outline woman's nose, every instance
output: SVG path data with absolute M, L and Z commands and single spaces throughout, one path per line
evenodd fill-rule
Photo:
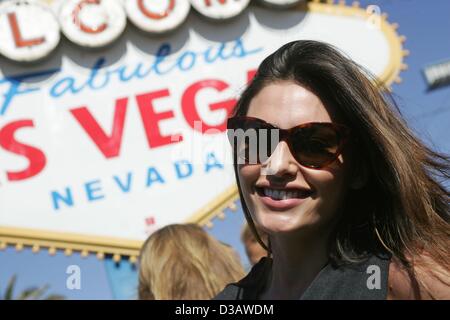
M 271 175 L 281 176 L 290 175 L 296 175 L 298 168 L 295 160 L 292 155 L 286 142 L 282 140 L 277 146 L 271 156 L 262 165 L 261 170 L 261 174 L 270 176 Z

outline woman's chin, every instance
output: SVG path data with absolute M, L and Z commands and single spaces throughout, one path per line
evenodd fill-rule
M 286 234 L 300 231 L 303 229 L 308 229 L 316 224 L 310 219 L 305 219 L 304 217 L 292 216 L 287 216 L 279 212 L 276 213 L 263 213 L 258 219 L 260 225 L 264 230 L 266 232 L 270 234 Z

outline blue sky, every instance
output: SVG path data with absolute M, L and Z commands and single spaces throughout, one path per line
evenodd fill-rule
M 426 143 L 443 152 L 450 153 L 450 142 L 448 129 L 450 122 L 450 86 L 428 92 L 421 72 L 425 65 L 450 58 L 450 0 L 388 0 L 360 1 L 362 7 L 372 4 L 378 5 L 382 11 L 389 14 L 388 20 L 399 24 L 399 33 L 406 36 L 405 48 L 412 52 L 406 59 L 409 69 L 401 73 L 402 83 L 393 85 L 394 93 L 403 115 L 411 127 Z M 77 253 L 67 258 L 61 251 L 52 257 L 45 251 L 36 254 L 27 249 L 17 253 L 13 247 L 0 252 L 0 293 L 4 290 L 7 280 L 14 274 L 18 275 L 17 292 L 27 287 L 48 284 L 52 287 L 48 292 L 62 294 L 71 299 L 94 299 L 133 298 L 136 286 L 136 270 L 126 261 L 117 265 L 110 260 L 100 261 L 93 255 L 82 259 Z M 242 212 L 226 212 L 225 220 L 214 219 L 214 227 L 209 231 L 219 239 L 232 245 L 238 250 L 245 264 L 248 263 L 239 240 L 240 229 L 243 221 Z M 66 289 L 67 267 L 74 264 L 80 266 L 82 274 L 82 290 L 70 290 Z

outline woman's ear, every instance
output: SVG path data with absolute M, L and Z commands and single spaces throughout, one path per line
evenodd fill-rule
M 366 165 L 363 164 L 362 161 L 358 161 L 352 173 L 352 175 L 350 179 L 350 188 L 356 190 L 363 188 L 366 184 L 368 180 L 368 171 Z

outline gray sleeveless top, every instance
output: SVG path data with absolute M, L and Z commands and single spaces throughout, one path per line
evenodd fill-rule
M 313 281 L 305 291 L 299 298 L 301 300 L 385 300 L 387 296 L 388 280 L 390 257 L 386 255 L 373 255 L 365 261 L 361 263 L 344 265 L 338 267 L 328 264 L 321 270 Z M 270 258 L 262 258 L 252 269 L 248 275 L 240 281 L 236 283 L 230 284 L 220 293 L 213 299 L 218 300 L 257 300 L 269 276 L 272 262 Z

